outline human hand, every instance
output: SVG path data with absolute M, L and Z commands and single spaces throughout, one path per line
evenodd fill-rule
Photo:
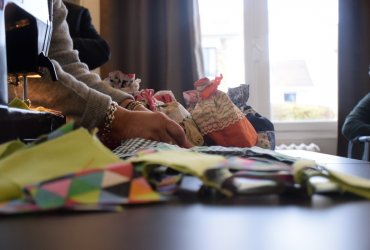
M 131 111 L 145 111 L 150 112 L 152 111 L 147 108 L 142 104 L 135 106 L 135 108 Z
M 188 148 L 193 147 L 186 138 L 185 133 L 181 126 L 169 118 L 164 114 L 159 112 L 143 111 L 130 111 L 123 108 L 119 107 L 115 113 L 115 118 L 112 124 L 112 138 L 118 140 L 136 138 L 141 138 L 173 144 L 177 144 L 181 147 Z

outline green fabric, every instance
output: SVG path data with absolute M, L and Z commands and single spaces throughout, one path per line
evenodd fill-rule
M 151 164 L 169 166 L 183 173 L 190 174 L 199 177 L 203 175 L 204 171 L 216 165 L 225 160 L 225 158 L 221 156 L 215 155 L 210 155 L 199 153 L 182 150 L 170 150 L 166 151 L 160 151 L 155 153 L 142 155 L 134 158 L 131 158 L 127 161 L 134 162 L 145 162 L 146 165 L 153 165 Z
M 23 109 L 29 110 L 30 109 L 28 105 L 22 100 L 18 98 L 14 98 L 8 105 L 10 107 L 18 108 Z
M 43 181 L 67 174 L 76 172 L 81 170 L 95 168 L 103 168 L 108 164 L 122 161 L 108 149 L 94 136 L 90 134 L 87 130 L 80 128 L 59 137 L 31 146 L 23 146 L 17 141 L 12 141 L 0 146 L 0 152 L 3 157 L 0 160 L 0 201 L 8 200 L 12 198 L 18 198 L 22 195 L 21 191 L 21 187 L 34 183 Z
M 25 144 L 18 140 L 14 140 L 14 141 L 7 142 L 0 145 L 0 159 L 1 159 L 9 155 L 22 148 L 25 148 L 26 146 Z
M 105 147 L 95 136 L 90 134 L 87 130 L 80 128 L 66 133 L 55 138 L 50 134 L 46 140 L 37 144 L 26 145 L 17 140 L 8 142 L 0 145 L 0 201 L 21 198 L 22 190 L 25 186 L 84 170 L 96 168 L 102 169 L 112 163 L 122 162 L 122 160 Z M 136 166 L 143 166 L 142 170 L 144 177 L 148 178 L 149 172 L 159 166 L 166 166 L 182 173 L 196 176 L 207 186 L 215 188 L 227 195 L 233 194 L 222 188 L 222 183 L 225 178 L 229 178 L 231 174 L 228 170 L 234 166 L 240 166 L 220 155 L 214 155 L 195 152 L 184 149 L 175 149 L 146 154 L 141 154 L 126 161 L 136 163 Z M 293 163 L 294 182 L 307 189 L 308 194 L 319 193 L 323 186 L 328 190 L 339 192 L 349 192 L 370 199 L 370 180 L 348 175 L 319 166 L 313 161 L 298 159 Z M 311 182 L 312 178 L 317 176 L 324 177 L 329 181 L 324 185 Z M 244 162 L 240 168 L 232 168 L 241 170 L 245 167 L 251 171 L 251 167 Z M 272 183 L 264 183 L 270 187 Z M 62 129 L 53 133 L 58 134 Z
M 192 152 L 185 150 L 169 150 L 167 151 L 160 151 L 155 153 L 141 155 L 127 160 L 136 163 L 140 163 L 144 166 L 143 171 L 144 176 L 148 179 L 148 173 L 153 167 L 166 166 L 185 174 L 189 174 L 198 177 L 206 185 L 217 189 L 226 195 L 232 195 L 220 186 L 221 182 L 216 179 L 222 177 L 229 177 L 229 172 L 223 172 L 231 167 L 225 164 L 226 158 L 219 155 L 211 155 L 200 153 Z M 293 174 L 295 183 L 300 184 L 301 188 L 306 188 L 309 196 L 324 190 L 335 192 L 348 192 L 370 200 L 370 180 L 343 173 L 336 171 L 330 170 L 322 166 L 318 166 L 315 161 L 301 159 L 297 159 L 293 164 Z M 323 177 L 328 181 L 325 183 L 320 183 L 311 182 L 312 178 L 317 176 Z M 206 172 L 211 170 L 218 171 L 218 175 L 207 176 Z M 271 189 L 271 183 L 267 182 L 263 184 Z
M 311 195 L 325 189 L 331 192 L 335 191 L 344 192 L 348 192 L 370 200 L 370 180 L 347 174 L 342 173 L 337 171 L 330 170 L 322 166 L 317 166 L 314 161 L 300 160 L 293 164 L 294 170 L 294 175 L 295 181 L 307 189 L 308 194 Z M 328 183 L 316 183 L 309 181 L 314 177 L 318 176 L 327 179 Z

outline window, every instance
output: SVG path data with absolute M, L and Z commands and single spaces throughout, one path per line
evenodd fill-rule
M 337 0 L 268 0 L 269 53 L 271 118 L 276 121 L 297 120 L 318 120 L 335 121 L 337 117 L 337 69 L 338 11 Z M 294 103 L 284 101 L 283 97 L 287 91 L 296 91 L 296 99 Z M 291 116 L 285 116 L 288 110 Z
M 213 76 L 217 75 L 217 53 L 218 49 L 215 47 L 205 47 L 205 45 L 202 49 L 204 62 L 205 74 L 207 76 Z
M 244 44 L 243 11 L 243 0 L 234 0 L 230 1 L 224 0 L 199 0 L 199 4 L 201 16 L 202 44 L 204 61 L 205 75 L 213 80 L 216 74 L 223 74 L 223 80 L 220 89 L 226 91 L 228 87 L 234 87 L 244 83 L 244 55 L 243 50 Z
M 295 93 L 289 92 L 291 93 L 284 93 L 284 102 L 286 103 L 290 102 L 291 103 L 296 103 L 296 98 L 297 100 L 296 95 L 296 93 Z
M 250 84 L 250 94 L 249 103 L 259 112 L 268 117 L 274 122 L 276 130 L 281 132 L 278 139 L 296 138 L 297 142 L 304 139 L 310 140 L 314 138 L 336 138 L 337 132 L 337 76 L 338 0 L 225 0 L 198 0 L 200 9 L 202 38 L 202 47 L 214 47 L 212 70 L 205 70 L 210 73 L 222 73 L 224 78 L 219 89 L 226 91 L 228 87 L 233 87 L 243 83 Z M 206 75 L 212 79 L 215 75 Z

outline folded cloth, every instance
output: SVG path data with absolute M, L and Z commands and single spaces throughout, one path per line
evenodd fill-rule
M 249 158 L 233 157 L 225 158 L 220 155 L 212 155 L 196 152 L 189 152 L 194 149 L 171 149 L 155 151 L 145 154 L 140 154 L 136 157 L 130 158 L 129 161 L 135 164 L 139 163 L 143 168 L 143 173 L 145 177 L 150 176 L 150 171 L 159 167 L 165 166 L 184 174 L 196 176 L 202 181 L 204 185 L 215 189 L 228 196 L 239 194 L 280 193 L 295 189 L 295 193 L 310 196 L 316 193 L 328 194 L 333 193 L 342 193 L 344 192 L 356 195 L 363 198 L 370 199 L 370 180 L 346 174 L 318 165 L 315 161 L 292 157 L 277 153 L 272 150 L 256 147 L 249 150 L 249 155 L 254 155 L 258 157 L 247 157 Z M 318 176 L 325 178 L 327 182 L 311 182 L 311 178 Z M 232 150 L 229 148 L 221 147 L 217 146 L 219 150 Z M 198 149 L 204 149 L 203 152 L 207 151 L 205 147 L 198 147 Z
M 41 137 L 37 143 L 28 145 L 23 144 L 17 140 L 9 142 L 0 146 L 0 151 L 1 155 L 0 162 L 0 201 L 18 198 L 23 195 L 21 189 L 26 185 L 50 179 L 69 173 L 79 171 L 83 169 L 101 168 L 110 163 L 120 162 L 121 160 L 108 149 L 93 135 L 83 128 L 79 128 L 72 130 L 68 129 L 71 125 L 67 124 L 48 135 Z
M 136 93 L 135 94 L 134 96 L 136 101 L 140 101 L 145 107 L 152 111 L 156 111 L 158 110 L 157 108 L 158 106 L 163 104 L 164 103 L 159 101 L 155 98 L 154 97 L 154 90 L 152 89 L 142 89 Z
M 136 156 L 113 164 L 107 164 L 102 167 L 77 170 L 37 182 L 19 186 L 24 195 L 25 199 L 18 199 L 0 204 L 0 213 L 34 212 L 55 209 L 92 210 L 106 210 L 117 211 L 118 205 L 156 202 L 171 199 L 180 188 L 183 177 L 195 176 L 204 187 L 214 189 L 227 196 L 255 194 L 277 194 L 292 191 L 305 197 L 317 193 L 347 192 L 370 200 L 370 180 L 345 174 L 317 165 L 315 161 L 285 156 L 274 151 L 257 147 L 247 149 L 216 146 L 210 147 L 197 147 L 186 149 L 163 143 L 142 141 L 141 144 L 150 145 L 151 150 L 143 146 L 144 151 L 137 152 Z M 0 147 L 4 160 L 19 151 L 16 146 L 13 150 L 6 147 Z M 225 157 L 221 155 L 210 155 L 217 152 L 228 153 L 233 151 L 244 154 L 248 157 Z M 311 182 L 311 178 L 318 176 L 326 178 L 327 182 Z M 141 146 L 131 146 L 132 150 L 137 150 Z M 45 143 L 42 142 L 32 147 L 37 147 Z M 49 166 L 53 170 L 54 164 Z M 40 171 L 36 166 L 35 170 Z

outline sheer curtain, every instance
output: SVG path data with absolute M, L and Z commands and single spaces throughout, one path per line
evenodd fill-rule
M 104 79 L 110 71 L 119 70 L 125 73 L 135 73 L 142 80 L 141 88 L 152 88 L 156 91 L 161 90 L 172 90 L 178 100 L 183 103 L 182 92 L 193 88 L 193 84 L 203 73 L 203 66 L 201 53 L 199 15 L 198 4 L 197 0 L 117 0 L 101 0 L 100 6 L 101 10 L 101 35 L 109 42 L 112 52 L 111 61 L 102 67 L 101 74 Z

